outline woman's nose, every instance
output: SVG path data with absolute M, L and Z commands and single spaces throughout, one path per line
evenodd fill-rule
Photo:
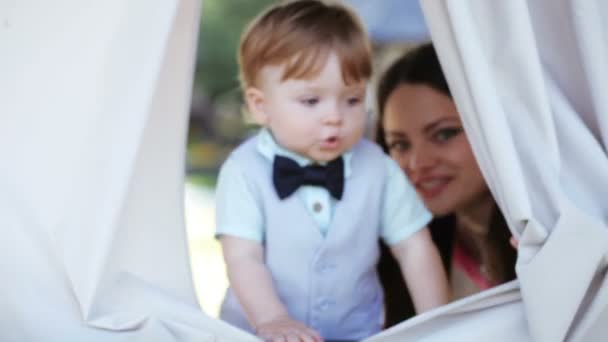
M 437 164 L 437 160 L 429 149 L 422 147 L 418 147 L 416 148 L 412 148 L 406 162 L 406 169 L 413 173 L 419 173 L 424 172 L 430 169 Z

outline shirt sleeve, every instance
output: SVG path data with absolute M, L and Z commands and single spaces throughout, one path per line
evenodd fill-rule
M 432 216 L 416 193 L 415 189 L 404 173 L 394 160 L 386 156 L 387 181 L 385 188 L 381 227 L 380 235 L 387 245 L 391 246 L 407 238 L 427 225 L 431 221 Z
M 229 158 L 221 167 L 216 188 L 216 238 L 224 234 L 257 241 L 262 242 L 264 238 L 263 213 L 255 196 L 245 178 L 242 168 L 234 159 Z

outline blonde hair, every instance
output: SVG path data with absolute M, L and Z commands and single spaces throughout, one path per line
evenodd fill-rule
M 242 89 L 256 85 L 259 71 L 264 67 L 270 65 L 276 66 L 286 63 L 282 80 L 293 78 L 304 79 L 316 76 L 324 65 L 330 53 L 336 53 L 340 61 L 343 79 L 346 84 L 369 79 L 372 71 L 371 48 L 367 35 L 359 19 L 352 11 L 341 5 L 317 0 L 299 0 L 273 6 L 258 16 L 242 34 L 238 57 Z

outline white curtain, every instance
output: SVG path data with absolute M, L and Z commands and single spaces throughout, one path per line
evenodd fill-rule
M 492 191 L 505 215 L 511 229 L 520 241 L 517 271 L 523 301 L 518 310 L 508 311 L 508 305 L 484 308 L 480 313 L 487 318 L 455 339 L 448 335 L 476 319 L 477 315 L 464 315 L 454 327 L 443 322 L 455 311 L 443 307 L 434 319 L 425 319 L 425 323 L 407 322 L 393 331 L 391 336 L 410 337 L 416 329 L 427 331 L 424 341 L 486 341 L 606 341 L 608 335 L 608 279 L 606 275 L 608 259 L 608 101 L 606 94 L 608 75 L 608 2 L 601 0 L 512 0 L 504 1 L 470 0 L 465 1 L 423 0 L 422 4 L 430 31 L 476 156 Z M 523 317 L 527 323 L 521 331 L 505 332 L 505 326 Z M 456 303 L 455 306 L 467 307 L 468 303 Z
M 258 339 L 203 314 L 197 304 L 189 267 L 183 216 L 183 184 L 184 146 L 201 0 L 132 0 L 74 1 L 0 0 L 0 259 L 0 341 L 253 341 Z

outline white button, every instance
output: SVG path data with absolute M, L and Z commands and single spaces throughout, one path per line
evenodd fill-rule
M 319 213 L 323 208 L 322 204 L 319 202 L 315 202 L 313 205 L 313 210 L 315 213 Z
M 319 305 L 319 309 L 322 311 L 326 311 L 327 310 L 333 305 L 333 301 L 329 300 L 322 300 Z
M 325 274 L 332 270 L 334 267 L 334 265 L 328 264 L 321 264 L 318 268 L 318 272 L 322 274 Z

